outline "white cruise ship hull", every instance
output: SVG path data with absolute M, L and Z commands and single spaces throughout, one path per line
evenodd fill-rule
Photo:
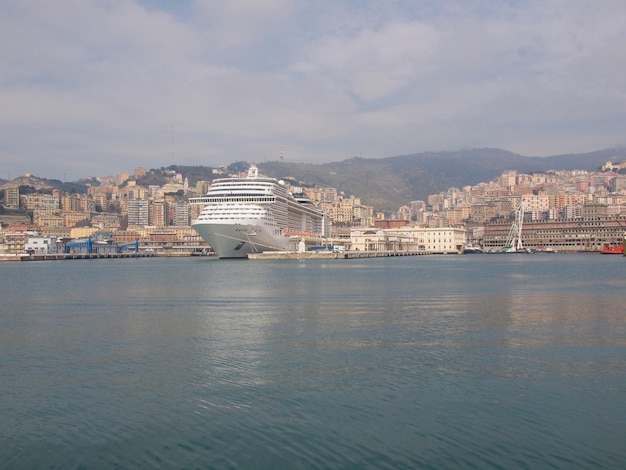
M 213 181 L 209 190 L 205 196 L 189 199 L 192 204 L 202 205 L 203 209 L 192 225 L 201 237 L 216 251 L 219 258 L 246 258 L 249 253 L 257 253 L 265 251 L 284 251 L 290 248 L 290 235 L 321 237 L 326 236 L 326 217 L 323 211 L 315 207 L 299 188 L 292 193 L 287 190 L 283 181 L 272 178 L 258 176 L 258 168 L 251 166 L 246 177 L 219 178 Z
M 282 235 L 275 236 L 272 232 L 276 229 L 261 225 L 255 220 L 237 222 L 231 221 L 227 223 L 201 222 L 194 223 L 193 227 L 204 240 L 216 251 L 219 258 L 247 258 L 248 253 L 256 253 L 266 251 L 276 251 L 289 250 L 289 237 Z

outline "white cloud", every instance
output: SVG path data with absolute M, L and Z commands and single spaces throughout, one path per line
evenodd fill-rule
M 543 154 L 584 151 L 624 142 L 626 114 L 626 4 L 620 1 L 482 2 L 314 2 L 275 0 L 265 2 L 198 0 L 187 4 L 150 0 L 58 0 L 54 2 L 26 1 L 0 4 L 0 105 L 4 111 L 0 116 L 0 177 L 46 169 L 51 177 L 73 177 L 172 164 L 221 164 L 242 159 L 253 160 L 276 159 L 283 145 L 285 158 L 320 162 L 358 154 L 379 157 L 416 152 L 472 146 L 498 146 L 526 154 Z M 175 149 L 171 144 L 171 127 L 175 128 Z

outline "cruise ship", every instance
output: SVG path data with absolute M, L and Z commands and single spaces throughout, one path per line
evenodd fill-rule
M 219 258 L 246 258 L 249 253 L 268 251 L 283 251 L 294 249 L 302 238 L 314 238 L 327 237 L 329 231 L 327 216 L 306 197 L 300 188 L 295 188 L 291 194 L 287 189 L 284 181 L 259 175 L 258 168 L 252 164 L 248 171 L 247 177 L 220 178 L 213 181 L 209 190 L 205 196 L 190 199 L 190 203 L 205 206 L 198 218 L 192 222 L 192 226 L 198 233 L 216 252 Z

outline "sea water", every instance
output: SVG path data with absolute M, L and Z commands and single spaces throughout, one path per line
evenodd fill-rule
M 626 261 L 622 256 L 542 254 L 530 255 L 484 255 L 464 256 L 426 256 L 330 261 L 242 261 L 205 258 L 170 258 L 0 263 L 0 468 L 390 468 L 624 468 L 626 460 Z

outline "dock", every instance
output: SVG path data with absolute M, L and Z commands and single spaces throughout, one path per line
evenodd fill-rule
M 23 254 L 4 256 L 0 256 L 0 261 L 40 261 L 63 260 L 92 259 L 98 259 L 113 258 L 117 259 L 124 258 L 138 258 L 155 257 L 155 253 L 142 253 L 129 252 L 125 253 L 70 253 L 40 254 Z
M 431 253 L 423 251 L 362 251 L 356 250 L 337 252 L 331 251 L 319 250 L 317 251 L 306 251 L 302 252 L 288 251 L 269 251 L 258 253 L 248 253 L 248 259 L 255 260 L 309 260 L 346 259 L 376 258 L 385 257 L 408 256 L 423 256 Z

